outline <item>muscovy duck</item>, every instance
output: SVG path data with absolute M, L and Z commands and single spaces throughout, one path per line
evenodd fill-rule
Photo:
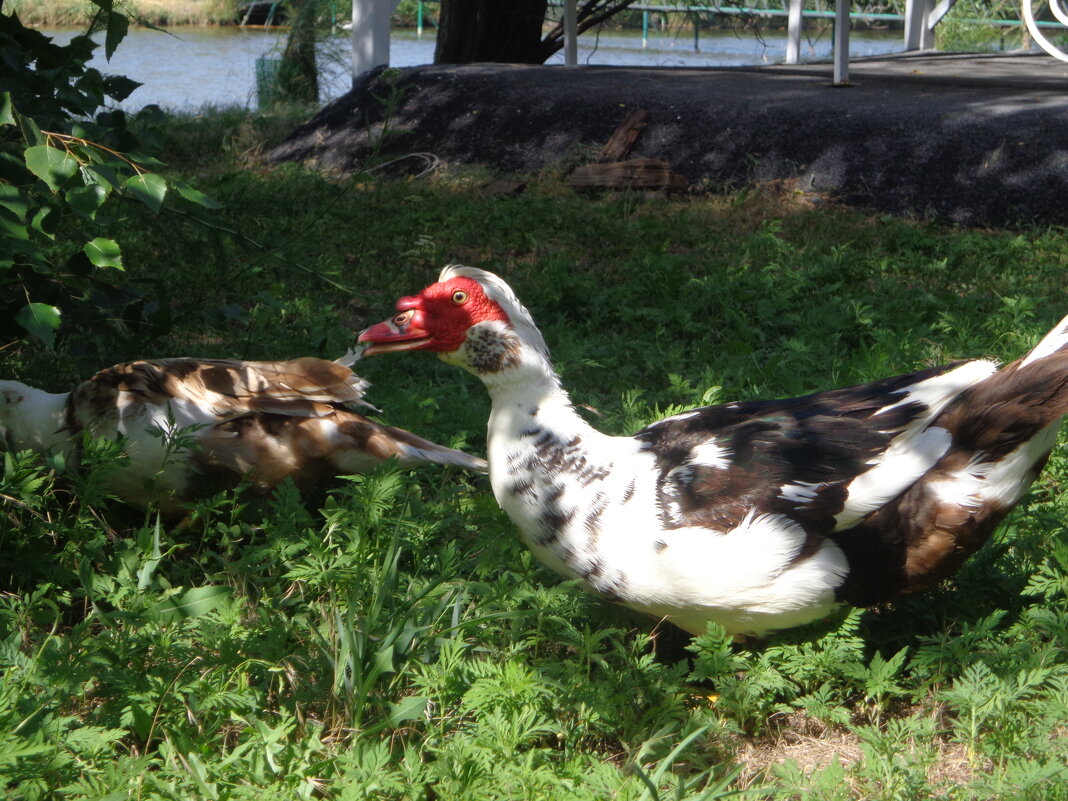
M 984 542 L 1040 472 L 1056 440 L 1059 420 L 1068 410 L 1068 318 L 1060 322 L 1027 356 L 999 370 L 992 360 L 964 361 L 861 385 L 789 399 L 732 403 L 686 411 L 655 423 L 631 436 L 607 436 L 595 430 L 577 414 L 551 363 L 547 347 L 530 314 L 502 278 L 476 268 L 450 264 L 421 294 L 399 299 L 395 316 L 360 333 L 365 355 L 424 349 L 479 376 L 489 391 L 488 455 L 493 493 L 540 561 L 562 575 L 579 579 L 589 591 L 701 634 L 712 620 L 736 635 L 757 635 L 817 620 L 842 603 L 868 607 L 944 579 Z
M 369 384 L 340 362 L 311 358 L 272 362 L 172 358 L 124 363 L 100 371 L 70 393 L 51 394 L 15 381 L 0 381 L 0 435 L 8 449 L 58 453 L 76 458 L 84 430 L 109 440 L 120 440 L 129 462 L 111 477 L 110 489 L 123 500 L 142 507 L 155 500 L 167 512 L 177 512 L 182 502 L 235 485 L 245 476 L 259 490 L 266 491 L 290 477 L 302 490 L 314 487 L 336 476 L 364 472 L 392 456 L 404 467 L 426 463 L 449 464 L 476 471 L 486 471 L 486 461 L 418 437 L 408 431 L 377 423 L 352 410 L 354 406 L 371 406 L 362 399 Z

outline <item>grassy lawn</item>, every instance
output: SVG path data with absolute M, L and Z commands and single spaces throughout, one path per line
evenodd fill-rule
M 122 507 L 100 491 L 110 453 L 96 448 L 79 473 L 58 477 L 32 459 L 5 454 L 0 505 L 0 778 L 9 799 L 698 799 L 1067 799 L 1068 788 L 1068 460 L 1059 448 L 1029 498 L 952 582 L 889 607 L 857 611 L 741 648 L 714 631 L 692 642 L 564 584 L 532 561 L 482 479 L 446 469 L 397 470 L 344 479 L 322 502 L 307 504 L 285 487 L 265 503 L 234 493 L 205 500 L 182 525 Z M 989 355 L 1008 360 L 1021 354 L 1068 310 L 1068 236 L 1061 230 L 990 231 L 879 217 L 767 188 L 719 196 L 574 195 L 548 170 L 514 198 L 484 192 L 487 175 L 451 170 L 429 179 L 329 178 L 291 166 L 267 169 L 258 154 L 293 121 L 222 112 L 143 123 L 150 146 L 181 176 L 226 205 L 216 213 L 173 200 L 158 216 L 131 204 L 109 233 L 122 242 L 129 288 L 107 324 L 81 328 L 73 315 L 55 353 L 32 345 L 6 344 L 3 375 L 56 391 L 124 358 L 180 355 L 261 359 L 341 355 L 362 327 L 390 315 L 395 298 L 426 286 L 444 263 L 459 261 L 503 273 L 539 323 L 570 393 L 610 433 L 630 432 L 668 412 L 704 403 L 789 395 L 865 381 L 952 359 Z M 382 420 L 454 446 L 483 451 L 489 401 L 475 379 L 424 354 L 361 361 Z

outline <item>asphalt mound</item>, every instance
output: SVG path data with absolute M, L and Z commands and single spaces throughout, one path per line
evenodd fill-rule
M 968 225 L 1060 224 L 1068 219 L 1068 65 L 1041 54 L 960 56 L 925 53 L 852 62 L 848 87 L 832 86 L 830 65 L 720 69 L 581 67 L 502 65 L 428 66 L 372 73 L 294 132 L 269 155 L 273 161 L 302 161 L 326 170 L 348 172 L 412 153 L 413 170 L 430 161 L 484 165 L 502 172 L 522 174 L 592 157 L 633 110 L 647 110 L 650 119 L 629 156 L 663 159 L 694 188 L 715 190 L 771 181 L 794 180 L 800 188 L 876 211 L 945 219 Z

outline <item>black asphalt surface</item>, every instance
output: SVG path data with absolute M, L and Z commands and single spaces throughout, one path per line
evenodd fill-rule
M 423 152 L 450 163 L 483 164 L 507 173 L 530 173 L 562 160 L 578 163 L 591 157 L 632 110 L 646 109 L 652 117 L 630 156 L 664 158 L 695 187 L 719 189 L 766 181 L 796 180 L 801 188 L 876 211 L 945 219 L 968 225 L 1062 224 L 1068 221 L 1068 65 L 1044 54 L 949 55 L 926 52 L 852 61 L 849 86 L 832 87 L 830 64 L 714 69 L 531 66 L 509 65 L 427 66 L 398 70 L 399 103 L 390 110 L 390 86 L 376 72 L 302 126 L 270 155 L 275 161 L 300 160 L 331 170 L 352 171 L 365 166 L 378 147 L 377 158 Z

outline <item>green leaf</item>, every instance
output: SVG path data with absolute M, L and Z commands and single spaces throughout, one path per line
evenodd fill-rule
M 90 220 L 95 218 L 96 214 L 107 198 L 109 190 L 100 184 L 90 183 L 90 184 L 69 190 L 66 194 L 66 200 L 71 209 L 78 215 Z
M 107 28 L 105 42 L 105 56 L 109 62 L 113 54 L 119 44 L 126 35 L 128 30 L 129 21 L 125 14 L 117 12 L 109 11 L 107 21 Z
M 67 458 L 63 453 L 59 451 L 49 452 L 45 457 L 45 464 L 56 473 L 62 475 L 66 470 L 68 465 Z
M 390 703 L 388 716 L 390 724 L 395 727 L 407 721 L 421 717 L 425 712 L 429 699 L 424 696 L 409 696 L 396 703 Z
M 51 271 L 48 259 L 40 247 L 32 240 L 29 227 L 8 210 L 0 207 L 0 239 L 5 240 L 0 251 L 0 268 L 7 269 L 17 263 L 31 265 L 38 273 L 47 273 Z
M 46 145 L 37 145 L 26 149 L 24 157 L 27 168 L 46 183 L 53 192 L 57 192 L 61 184 L 76 173 L 80 163 L 65 151 Z
M 10 92 L 4 92 L 0 94 L 0 125 L 14 125 L 15 121 L 13 105 L 12 105 Z
M 3 751 L 0 755 L 0 764 L 7 765 L 14 765 L 21 760 L 27 760 L 31 758 L 51 751 L 53 746 L 44 744 L 34 744 L 30 742 L 21 742 L 17 740 L 13 742 L 9 741 L 5 743 Z
M 110 267 L 120 270 L 124 269 L 121 257 L 121 251 L 118 243 L 111 239 L 97 237 L 87 243 L 84 248 L 85 254 L 96 267 Z
M 0 232 L 5 238 L 25 241 L 29 239 L 29 229 L 24 223 L 23 219 L 13 212 L 6 208 L 0 207 Z
M 159 211 L 167 191 L 166 181 L 159 175 L 152 173 L 144 173 L 128 178 L 125 184 L 131 194 L 155 212 Z
M 108 164 L 94 164 L 85 166 L 83 174 L 88 181 L 104 187 L 109 191 L 112 189 L 121 189 L 124 185 L 121 177 L 114 167 Z
M 56 307 L 40 303 L 29 303 L 16 314 L 16 322 L 33 335 L 45 343 L 50 348 L 54 346 L 55 338 L 55 332 L 60 324 L 60 310 Z
M 17 123 L 23 138 L 29 145 L 35 146 L 44 144 L 45 138 L 35 121 L 29 117 L 21 115 L 17 118 Z
M 45 205 L 39 208 L 33 216 L 30 222 L 31 227 L 50 239 L 54 239 L 59 223 L 60 215 L 53 207 Z
M 138 152 L 136 153 L 131 152 L 127 154 L 130 159 L 138 164 L 138 165 L 148 167 L 164 167 L 167 165 L 155 157 L 148 154 Z
M 392 645 L 389 645 L 376 652 L 373 658 L 373 671 L 376 676 L 381 674 L 392 673 L 395 671 L 394 662 L 394 649 Z
M 225 586 L 207 585 L 189 589 L 177 599 L 168 599 L 160 604 L 160 609 L 165 618 L 174 619 L 180 618 L 185 619 L 196 617 L 210 612 L 229 600 L 231 591 Z
M 178 180 L 174 180 L 171 184 L 176 191 L 185 199 L 208 209 L 220 209 L 224 206 L 220 202 L 194 188 L 184 181 Z
M 125 76 L 115 75 L 106 75 L 103 82 L 105 94 L 110 97 L 118 101 L 124 100 L 135 90 L 144 84 L 131 79 Z
M 153 719 L 142 704 L 135 700 L 131 700 L 129 706 L 132 722 L 132 726 L 140 738 L 145 739 L 152 729 L 152 723 Z
M 17 156 L 14 152 L 0 151 L 0 182 L 7 182 L 20 186 L 30 186 L 36 182 L 36 178 L 26 169 L 22 151 Z
M 0 184 L 0 208 L 6 209 L 14 215 L 20 220 L 25 220 L 27 216 L 30 205 L 30 199 L 28 195 L 16 187 L 9 184 Z

